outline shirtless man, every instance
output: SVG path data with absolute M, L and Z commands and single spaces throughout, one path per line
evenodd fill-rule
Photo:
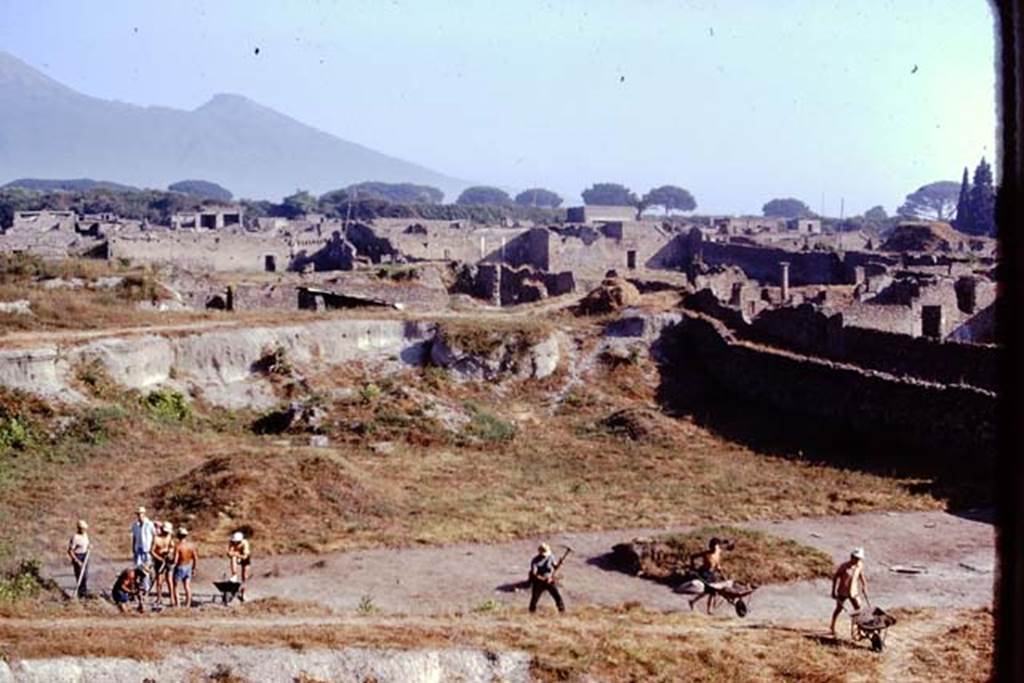
M 718 538 L 712 538 L 709 542 L 709 549 L 690 556 L 690 564 L 700 579 L 705 585 L 705 591 L 689 601 L 691 611 L 701 599 L 707 598 L 707 613 L 711 615 L 714 599 L 714 593 L 709 584 L 721 582 L 725 577 L 721 571 L 722 555 L 722 549 L 726 546 L 726 542 Z
M 185 607 L 192 607 L 192 595 L 191 591 L 192 581 L 197 570 L 198 558 L 198 553 L 195 547 L 187 540 L 188 532 L 184 527 L 179 527 L 177 534 L 178 540 L 173 553 L 173 569 L 171 595 L 173 607 L 179 606 L 178 589 L 178 584 L 182 583 L 184 587 L 185 599 Z
M 167 593 L 171 593 L 171 568 L 173 559 L 174 543 L 172 534 L 174 525 L 166 521 L 157 525 L 157 532 L 151 549 L 155 578 L 155 602 L 162 603 L 162 586 L 166 585 Z
M 235 531 L 230 538 L 227 553 L 230 563 L 231 578 L 237 578 L 242 584 L 239 590 L 239 600 L 244 603 L 246 584 L 250 576 L 251 556 L 251 546 L 249 542 L 241 531 Z
M 112 588 L 111 596 L 118 609 L 122 613 L 127 613 L 129 605 L 133 600 L 137 602 L 137 610 L 143 613 L 143 596 L 145 592 L 144 586 L 147 581 L 147 570 L 145 565 L 141 565 L 124 569 L 116 580 Z
M 863 548 L 857 547 L 851 553 L 850 559 L 837 567 L 832 580 L 831 596 L 837 603 L 831 619 L 830 631 L 834 639 L 836 635 L 836 622 L 839 615 L 843 610 L 845 603 L 848 599 L 855 610 L 859 610 L 861 606 L 859 597 L 862 593 L 867 599 L 867 592 L 866 579 L 864 573 L 864 563 L 865 553 Z

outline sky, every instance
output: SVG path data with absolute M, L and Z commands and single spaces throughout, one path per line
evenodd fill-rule
M 303 2 L 106 0 L 98 2 L 0 0 L 0 48 L 85 94 L 137 104 L 194 109 L 218 93 L 238 93 L 327 132 L 459 178 L 516 189 L 543 185 L 579 204 L 579 192 L 594 182 L 621 182 L 640 194 L 663 183 L 684 186 L 696 196 L 699 213 L 756 213 L 772 197 L 795 196 L 828 215 L 852 215 L 880 203 L 892 214 L 907 193 L 934 180 L 959 180 L 963 167 L 996 157 L 996 44 L 992 14 L 985 0 L 760 0 L 709 2 L 642 0 L 391 1 Z

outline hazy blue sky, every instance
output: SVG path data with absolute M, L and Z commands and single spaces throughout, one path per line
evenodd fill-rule
M 330 133 L 462 178 L 511 187 L 550 186 L 577 203 L 579 190 L 595 181 L 620 181 L 640 192 L 666 182 L 690 188 L 704 212 L 756 212 L 771 196 L 798 196 L 818 211 L 824 191 L 826 212 L 838 215 L 841 196 L 848 215 L 879 203 L 892 212 L 908 191 L 936 179 L 958 179 L 963 166 L 995 155 L 994 24 L 985 0 L 895 1 L 750 0 L 746 2 L 612 1 L 419 2 L 375 0 L 363 2 L 61 2 L 0 0 L 0 47 L 86 94 L 140 104 L 194 109 L 218 92 L 237 92 Z

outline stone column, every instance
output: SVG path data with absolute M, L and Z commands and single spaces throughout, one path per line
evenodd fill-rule
M 790 262 L 780 262 L 781 272 L 781 292 L 782 302 L 785 303 L 789 300 L 790 296 L 789 287 L 789 270 Z

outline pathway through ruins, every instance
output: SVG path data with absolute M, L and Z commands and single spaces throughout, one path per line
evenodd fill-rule
M 365 550 L 317 555 L 287 555 L 260 559 L 257 552 L 251 596 L 314 602 L 353 615 L 361 602 L 368 599 L 385 614 L 427 615 L 469 611 L 491 600 L 522 608 L 528 599 L 527 593 L 513 588 L 523 580 L 539 539 L 526 539 L 508 543 Z M 867 550 L 868 591 L 874 603 L 887 609 L 903 607 L 967 608 L 988 606 L 992 603 L 995 559 L 993 526 L 987 521 L 935 511 L 921 512 L 881 512 L 844 516 L 756 522 L 740 525 L 799 541 L 830 553 L 838 561 L 845 558 L 852 547 L 863 545 Z M 635 529 L 629 530 L 552 534 L 546 538 L 557 551 L 566 544 L 575 550 L 564 570 L 564 589 L 569 605 L 585 603 L 613 605 L 634 601 L 656 610 L 686 610 L 685 598 L 663 585 L 604 568 L 601 559 L 614 544 L 640 536 L 685 529 Z M 827 618 L 832 607 L 827 580 L 813 580 L 766 586 L 753 594 L 749 623 L 774 623 Z M 200 566 L 198 590 L 212 598 L 210 581 L 222 578 L 225 561 L 207 558 Z M 94 587 L 109 586 L 117 565 L 109 563 L 96 566 Z M 65 567 L 54 567 L 54 576 L 62 586 L 70 587 L 72 579 Z M 722 608 L 718 616 L 724 618 L 732 613 Z M 905 574 L 893 568 L 918 571 Z

